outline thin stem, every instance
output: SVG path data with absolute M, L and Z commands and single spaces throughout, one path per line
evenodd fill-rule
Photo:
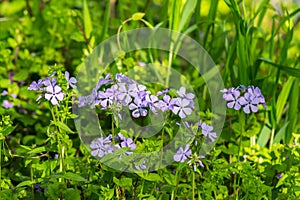
M 2 150 L 3 140 L 1 140 L 0 147 L 0 183 L 3 183 L 1 182 L 2 174 Z M 0 190 L 2 191 L 2 186 Z
M 117 33 L 117 42 L 119 50 L 123 50 L 121 49 L 120 38 L 120 33 L 123 26 L 128 22 L 132 20 L 132 18 L 129 18 L 124 21 L 122 23 L 119 27 Z
M 176 170 L 176 186 L 174 193 L 174 195 L 172 192 L 172 200 L 174 200 L 176 196 L 178 188 L 179 183 L 179 179 L 181 175 L 181 170 L 177 170 L 179 171 Z
M 173 56 L 174 43 L 171 41 L 170 49 L 169 53 L 169 57 L 167 71 L 166 83 L 165 84 L 167 88 L 169 85 L 169 81 L 171 72 L 171 68 L 172 64 Z
M 195 173 L 193 169 L 192 171 L 192 199 L 194 200 L 195 198 Z
M 270 141 L 269 148 L 271 151 L 272 149 L 273 142 L 274 138 L 275 130 L 276 129 L 272 128 Z

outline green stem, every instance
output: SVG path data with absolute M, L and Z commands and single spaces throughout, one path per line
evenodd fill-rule
M 180 176 L 181 176 L 181 170 L 177 171 L 176 169 L 176 187 L 174 192 L 173 190 L 172 197 L 171 199 L 174 200 L 176 196 L 178 188 Z
M 192 199 L 194 200 L 195 198 L 195 173 L 193 169 L 192 171 Z
M 166 83 L 165 84 L 167 88 L 169 86 L 169 82 L 171 73 L 171 69 L 172 65 L 173 55 L 174 44 L 175 43 L 171 42 L 170 47 L 169 57 L 167 71 Z
M 1 140 L 0 147 L 0 184 L 2 184 L 1 177 L 2 179 L 2 150 L 3 140 Z M 0 190 L 2 191 L 2 186 Z
M 273 128 L 272 128 L 270 141 L 269 148 L 271 151 L 272 149 L 272 147 L 275 133 L 275 129 Z

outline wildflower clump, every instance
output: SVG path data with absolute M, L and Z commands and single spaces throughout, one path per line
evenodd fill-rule
M 236 88 L 234 88 L 224 89 L 220 91 L 223 93 L 223 98 L 227 103 L 227 107 L 230 108 L 237 110 L 243 109 L 243 110 L 246 114 L 250 114 L 251 112 L 256 113 L 258 110 L 260 105 L 262 105 L 265 107 L 266 102 L 264 97 L 261 91 L 258 87 L 250 86 L 246 87 L 242 85 Z

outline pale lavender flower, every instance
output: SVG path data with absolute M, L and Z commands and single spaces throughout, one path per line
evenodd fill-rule
M 145 100 L 150 108 L 153 112 L 156 112 L 156 108 L 159 106 L 158 103 L 158 97 L 154 95 L 146 95 Z
M 106 155 L 112 153 L 116 149 L 110 144 L 111 142 L 111 137 L 107 137 L 105 138 L 101 137 L 96 140 L 97 141 L 92 141 L 90 145 L 91 151 L 92 156 L 93 156 L 101 158 Z
M 97 105 L 99 105 L 100 101 L 98 98 L 98 93 L 96 88 L 94 88 L 93 87 L 92 92 L 90 95 L 86 96 L 86 100 L 88 105 L 90 105 L 91 110 L 92 109 Z M 84 106 L 84 99 L 80 99 L 83 101 L 82 103 Z
M 213 127 L 204 123 L 202 123 L 201 125 L 202 131 L 202 133 L 204 136 L 209 138 L 211 142 L 214 142 L 217 137 L 216 133 L 215 132 L 211 132 L 213 131 Z
M 262 104 L 265 108 L 265 99 L 260 90 L 258 87 L 250 86 L 246 87 L 242 85 L 235 88 L 224 89 L 220 91 L 223 93 L 223 99 L 224 99 L 228 102 L 227 105 L 228 108 L 234 108 L 235 110 L 239 110 L 242 108 L 245 113 L 248 114 L 252 112 L 257 112 L 260 104 Z
M 49 86 L 53 86 L 54 87 L 55 86 L 57 82 L 56 78 L 54 78 L 50 79 L 51 76 L 50 76 L 46 78 L 43 82 L 44 85 L 48 87 Z
M 141 98 L 142 99 L 148 94 L 150 93 L 148 92 L 146 92 L 146 86 L 145 86 L 141 84 L 135 83 L 131 83 L 133 84 L 129 84 L 128 91 L 129 94 L 134 98 L 138 97 L 137 96 Z
M 17 98 L 17 95 L 15 94 L 11 94 L 12 99 L 13 98 Z
M 4 90 L 1 94 L 2 96 L 6 96 L 8 94 L 7 90 Z
M 180 97 L 183 99 L 186 99 L 190 102 L 189 107 L 193 109 L 194 107 L 194 103 L 193 98 L 194 100 L 195 96 L 193 93 L 187 93 L 186 95 L 186 89 L 185 87 L 181 87 L 177 92 L 177 93 L 179 96 Z
M 192 108 L 190 106 L 190 101 L 188 99 L 182 98 L 176 98 L 176 99 L 172 112 L 177 115 L 181 118 L 185 118 L 192 113 Z
M 135 82 L 133 81 L 125 75 L 121 73 L 117 73 L 116 76 L 116 78 L 117 82 L 122 83 L 131 84 Z
M 67 87 L 68 90 L 69 86 L 73 88 L 77 88 L 76 84 L 77 82 L 76 78 L 74 77 L 70 77 L 70 75 L 68 71 L 65 72 L 65 77 L 67 81 L 68 84 Z
M 229 88 L 228 90 L 226 89 L 220 91 L 223 93 L 223 99 L 227 101 L 228 102 L 227 105 L 228 108 L 234 108 L 236 110 L 240 110 L 241 106 L 239 102 L 240 95 L 240 91 L 237 90 L 233 88 Z
M 167 88 L 167 89 L 157 92 L 157 96 L 159 96 L 167 94 L 170 90 L 170 88 Z
M 147 102 L 143 101 L 138 97 L 135 98 L 133 103 L 129 104 L 129 110 L 133 111 L 132 112 L 132 116 L 135 118 L 139 118 L 141 116 L 145 117 L 148 113 L 147 106 Z
M 121 148 L 125 148 L 130 147 L 131 150 L 134 150 L 136 147 L 136 145 L 131 138 L 124 138 L 120 145 L 121 145 Z
M 59 105 L 58 100 L 61 101 L 62 101 L 64 97 L 64 93 L 60 90 L 62 90 L 61 87 L 60 87 L 56 85 L 54 86 L 51 85 L 47 87 L 46 90 L 47 93 L 45 94 L 45 98 L 51 102 L 53 106 L 54 105 L 60 106 Z
M 43 85 L 43 81 L 44 80 L 40 79 L 37 81 L 39 82 L 33 81 L 28 88 L 28 90 L 42 90 L 41 86 Z
M 190 156 L 192 152 L 189 145 L 187 144 L 184 148 L 184 149 L 181 147 L 178 149 L 173 158 L 175 160 L 173 161 L 179 162 L 183 162 Z
M 13 108 L 14 106 L 15 105 L 7 100 L 4 100 L 2 104 L 2 108 L 3 107 L 7 109 L 9 108 Z
M 116 91 L 112 88 L 108 88 L 105 92 L 99 91 L 98 94 L 98 99 L 100 99 L 100 104 L 104 110 L 105 109 L 106 109 L 112 106 L 113 103 L 116 99 Z
M 118 90 L 117 95 L 116 95 L 118 100 L 120 101 L 123 106 L 125 106 L 129 104 L 132 100 L 132 98 L 128 90 L 128 85 L 124 83 L 119 83 L 117 84 Z
M 165 95 L 162 100 L 159 100 L 157 104 L 157 108 L 158 107 L 164 112 L 168 110 L 173 110 L 175 102 L 176 102 L 176 99 L 171 98 L 169 95 Z
M 111 80 L 111 76 L 109 73 L 104 77 L 106 78 L 100 78 L 100 79 L 97 84 L 96 88 L 97 90 L 103 85 L 108 85 L 108 84 L 113 82 L 112 78 Z
M 84 107 L 88 105 L 88 98 L 85 96 L 80 96 L 78 100 L 78 107 Z
M 144 159 L 143 162 L 140 164 L 135 166 L 136 169 L 139 170 L 145 170 L 146 168 L 146 162 Z
M 186 88 L 182 86 L 183 87 L 179 87 L 181 88 L 177 91 L 177 93 L 179 96 L 179 97 L 188 99 L 193 100 L 195 96 L 193 93 L 187 93 L 186 95 Z

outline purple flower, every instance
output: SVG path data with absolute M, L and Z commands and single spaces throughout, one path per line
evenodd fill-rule
M 124 83 L 118 83 L 117 86 L 118 87 L 117 98 L 122 104 L 124 106 L 128 105 L 132 100 L 132 98 L 128 90 L 128 85 Z
M 214 142 L 217 137 L 216 133 L 211 131 L 214 129 L 213 128 L 213 127 L 204 123 L 201 124 L 202 132 L 202 133 L 204 136 L 209 138 L 211 142 Z
M 281 179 L 283 175 L 282 173 L 278 173 L 276 176 L 277 179 Z
M 128 91 L 129 94 L 134 98 L 138 97 L 142 99 L 144 99 L 147 94 L 149 94 L 148 90 L 147 92 L 146 90 L 146 86 L 136 83 L 131 83 L 133 84 L 129 84 Z
M 159 105 L 158 104 L 158 97 L 154 95 L 146 95 L 145 100 L 150 108 L 153 112 L 157 112 L 156 111 L 155 107 L 156 109 Z
M 85 96 L 80 96 L 78 100 L 78 107 L 84 107 L 88 105 L 88 98 Z
M 43 192 L 43 188 L 39 187 L 41 186 L 37 184 L 34 184 L 34 189 L 38 192 Z
M 2 108 L 3 107 L 7 109 L 9 108 L 13 108 L 14 104 L 9 102 L 8 100 L 4 100 L 2 104 Z
M 223 99 L 224 99 L 228 102 L 227 105 L 228 108 L 233 108 L 236 110 L 240 110 L 241 107 L 243 107 L 243 111 L 247 114 L 251 113 L 252 112 L 257 112 L 260 104 L 262 104 L 265 108 L 265 99 L 260 90 L 258 87 L 250 86 L 246 87 L 242 85 L 235 88 L 224 89 L 220 91 L 223 93 Z
M 173 158 L 175 160 L 173 161 L 179 162 L 183 162 L 190 156 L 192 152 L 189 145 L 187 144 L 184 149 L 181 147 L 179 148 Z
M 157 92 L 157 96 L 159 96 L 167 94 L 168 91 L 169 93 L 170 89 L 171 88 L 167 88 L 167 89 Z
M 172 99 L 169 95 L 165 95 L 162 100 L 159 100 L 157 104 L 158 107 L 164 112 L 168 110 L 173 110 L 175 102 L 176 102 L 176 99 Z
M 70 85 L 72 88 L 77 88 L 76 84 L 77 82 L 76 78 L 72 77 L 70 79 L 70 75 L 68 71 L 65 72 L 65 77 L 67 81 L 68 85 L 67 84 L 67 89 L 68 89 Z
M 98 99 L 100 99 L 100 103 L 103 108 L 103 109 L 107 109 L 107 108 L 111 107 L 111 106 L 116 99 L 116 90 L 112 87 L 113 88 L 108 88 L 105 92 L 99 91 L 98 94 Z
M 98 93 L 96 88 L 93 88 L 92 91 L 93 92 L 89 95 L 85 97 L 87 99 L 82 98 L 84 99 L 80 99 L 83 101 L 79 103 L 82 103 L 83 106 L 85 102 L 86 103 L 91 106 L 89 107 L 92 109 L 97 105 L 99 105 L 99 101 L 100 102 L 98 98 Z
M 139 118 L 141 116 L 145 117 L 148 113 L 147 106 L 148 106 L 146 101 L 142 101 L 142 99 L 138 97 L 135 98 L 133 103 L 129 104 L 129 110 L 133 111 L 132 112 L 132 116 L 135 118 Z
M 98 82 L 96 88 L 97 90 L 100 89 L 101 86 L 103 85 L 107 85 L 112 82 L 114 81 L 111 79 L 111 75 L 109 73 L 104 77 L 106 78 L 101 78 Z
M 130 147 L 131 150 L 134 150 L 136 148 L 136 144 L 134 144 L 132 139 L 130 138 L 124 138 L 122 142 L 121 143 L 121 148 L 125 148 Z
M 9 72 L 9 77 L 8 77 L 10 81 L 11 84 L 13 82 L 13 78 L 15 74 L 13 73 L 15 72 Z
M 47 86 L 55 86 L 57 82 L 56 78 L 49 79 L 51 78 L 49 77 L 47 77 L 43 82 L 44 85 Z
M 117 82 L 122 83 L 131 84 L 135 82 L 133 81 L 125 75 L 121 73 L 117 73 L 116 76 L 116 78 Z
M 241 106 L 239 102 L 240 93 L 241 92 L 233 88 L 229 88 L 228 90 L 226 89 L 220 91 L 223 92 L 223 99 L 224 99 L 228 102 L 227 105 L 228 108 L 234 108 L 236 110 L 240 110 Z
M 11 94 L 12 99 L 13 98 L 17 98 L 17 95 L 15 94 Z
M 91 152 L 92 156 L 98 157 L 101 158 L 106 155 L 112 153 L 115 149 L 115 147 L 110 144 L 111 142 L 111 137 L 109 136 L 105 138 L 101 137 L 96 140 L 91 142 L 90 147 L 92 150 Z
M 181 87 L 177 92 L 177 95 L 178 93 L 179 97 L 184 98 L 191 100 L 193 100 L 195 96 L 193 93 L 190 93 L 186 94 L 186 88 L 185 87 Z
M 33 81 L 28 88 L 28 90 L 42 90 L 41 86 L 43 85 L 43 81 L 44 80 L 40 79 L 37 81 L 39 82 Z
M 145 170 L 146 168 L 146 162 L 144 159 L 143 162 L 140 164 L 135 166 L 136 169 L 139 170 Z
M 7 90 L 4 90 L 1 94 L 2 96 L 6 96 L 8 94 Z
M 47 87 L 46 90 L 47 93 L 45 94 L 45 98 L 51 102 L 53 106 L 54 105 L 60 106 L 59 105 L 58 100 L 61 101 L 63 100 L 64 96 L 64 95 L 61 90 L 61 87 L 60 87 L 56 85 L 54 86 L 51 85 Z
M 175 102 L 173 110 L 172 110 L 174 114 L 180 115 L 179 116 L 180 118 L 184 118 L 191 114 L 192 112 L 192 108 L 190 106 L 190 101 L 188 99 L 182 98 L 177 98 Z

